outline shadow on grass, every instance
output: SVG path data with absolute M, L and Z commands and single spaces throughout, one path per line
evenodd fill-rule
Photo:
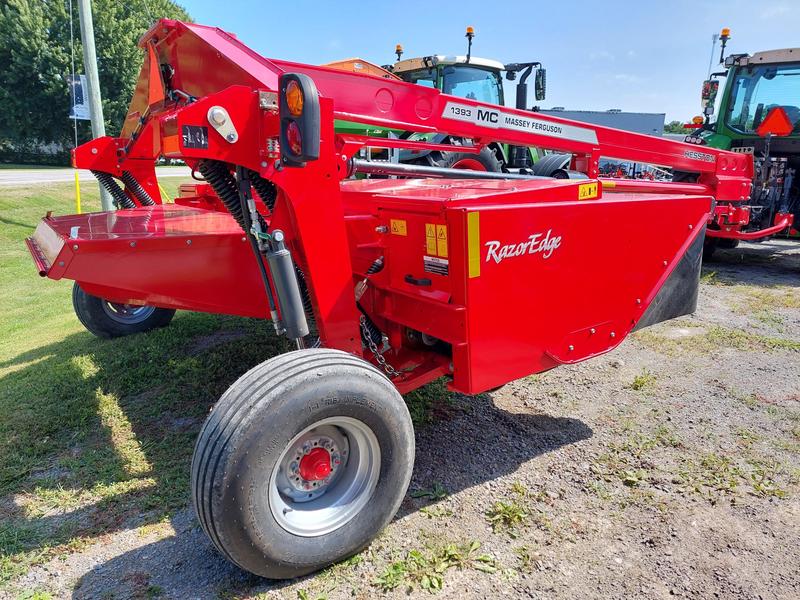
M 581 420 L 539 414 L 511 413 L 496 406 L 488 394 L 470 398 L 445 392 L 442 383 L 434 383 L 406 398 L 418 422 L 416 458 L 411 490 L 438 488 L 453 494 L 514 472 L 524 463 L 546 453 L 591 437 L 593 431 Z M 160 590 L 168 597 L 238 597 L 279 590 L 298 581 L 268 581 L 242 571 L 218 554 L 201 530 L 191 509 L 179 511 L 171 522 L 175 534 L 123 553 L 86 573 L 76 584 L 73 593 L 73 598 L 93 598 L 112 592 L 132 598 L 152 588 Z M 414 498 L 408 493 L 395 519 L 399 520 L 430 503 L 430 499 Z M 313 573 L 302 580 L 310 580 L 318 575 Z
M 210 407 L 237 377 L 254 365 L 289 348 L 270 333 L 266 322 L 222 316 L 182 313 L 169 328 L 118 340 L 100 340 L 85 332 L 71 335 L 59 342 L 25 353 L 0 365 L 8 370 L 0 380 L 0 583 L 26 571 L 29 565 L 118 529 L 157 521 L 188 504 L 189 465 L 195 437 Z
M 735 249 L 718 249 L 710 260 L 704 260 L 703 270 L 706 274 L 714 272 L 722 284 L 741 284 L 759 286 L 770 286 L 779 285 L 796 287 L 800 278 L 800 239 L 771 239 L 760 243 L 740 243 Z
M 0 365 L 8 370 L 0 379 L 0 583 L 24 574 L 30 566 L 76 550 L 123 529 L 170 521 L 177 534 L 113 558 L 89 571 L 76 585 L 75 597 L 95 597 L 127 587 L 135 595 L 143 585 L 163 588 L 176 597 L 204 595 L 225 587 L 275 586 L 241 572 L 217 554 L 200 530 L 189 505 L 189 467 L 196 435 L 210 407 L 238 376 L 256 364 L 291 348 L 273 335 L 267 322 L 221 316 L 181 312 L 167 329 L 116 340 L 101 340 L 82 332 L 21 355 Z M 526 414 L 511 414 L 495 406 L 488 395 L 470 398 L 446 392 L 440 381 L 406 397 L 417 427 L 417 461 L 411 488 L 442 484 L 451 494 L 515 471 L 525 461 L 593 435 L 581 420 Z M 418 510 L 424 503 L 407 497 L 397 518 Z

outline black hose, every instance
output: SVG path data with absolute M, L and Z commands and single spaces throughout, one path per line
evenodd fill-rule
M 268 208 L 271 214 L 274 212 L 275 203 L 277 196 L 277 188 L 271 181 L 263 179 L 256 171 L 250 170 L 248 168 L 247 173 L 253 187 L 256 191 L 258 195 Z
M 198 169 L 205 179 L 212 187 L 217 195 L 234 218 L 244 231 L 249 234 L 248 224 L 244 217 L 242 205 L 240 201 L 236 180 L 229 170 L 226 164 L 219 161 L 203 160 L 198 163 Z M 266 224 L 260 214 L 258 218 L 262 231 L 267 231 Z
M 379 258 L 374 261 L 370 267 L 366 270 L 366 275 L 371 275 L 375 274 L 379 272 L 383 269 L 384 265 L 384 257 L 380 256 Z
M 92 170 L 91 172 L 93 173 L 100 183 L 109 193 L 112 197 L 117 208 L 124 208 L 129 209 L 136 208 L 136 204 L 127 196 L 123 190 L 109 173 Z
M 369 333 L 369 337 L 376 346 L 382 342 L 383 335 L 379 329 L 371 319 L 361 305 L 357 301 L 357 308 L 365 318 L 365 328 Z M 366 271 L 366 275 L 369 276 L 380 272 L 384 267 L 384 257 L 381 256 L 374 261 Z M 361 333 L 362 342 L 367 344 L 368 340 L 362 328 Z
M 121 179 L 127 188 L 139 201 L 144 206 L 152 206 L 156 204 L 152 198 L 131 173 L 127 171 L 123 171 Z

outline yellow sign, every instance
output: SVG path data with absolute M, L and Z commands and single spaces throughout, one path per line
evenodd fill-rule
M 598 184 L 599 183 L 595 182 L 590 183 L 580 184 L 578 188 L 578 199 L 583 200 L 597 198 L 598 196 Z
M 437 252 L 438 256 L 445 258 L 448 256 L 447 239 L 447 225 L 436 225 L 437 248 Z
M 390 219 L 390 229 L 392 234 L 396 235 L 407 236 L 407 224 L 406 220 L 398 219 Z

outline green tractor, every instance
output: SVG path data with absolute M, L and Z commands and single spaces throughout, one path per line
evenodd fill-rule
M 796 233 L 791 226 L 800 222 L 800 183 L 796 177 L 800 165 L 800 48 L 791 48 L 747 54 L 731 54 L 725 57 L 725 48 L 731 34 L 727 28 L 720 34 L 721 46 L 719 63 L 725 69 L 711 74 L 703 84 L 701 95 L 704 117 L 695 117 L 692 133 L 684 138 L 687 143 L 753 154 L 755 169 L 755 177 L 750 197 L 740 204 L 718 207 L 715 221 L 710 225 L 706 251 L 735 246 L 739 240 L 762 240 L 777 234 Z M 690 180 L 690 174 L 676 173 L 675 180 Z M 720 79 L 724 79 L 724 86 L 720 94 Z
M 383 75 L 419 85 L 438 89 L 447 94 L 493 104 L 505 106 L 503 79 L 517 80 L 515 108 L 528 110 L 528 78 L 533 74 L 535 100 L 540 101 L 545 98 L 546 84 L 546 72 L 540 62 L 532 62 L 504 64 L 495 60 L 471 56 L 472 41 L 475 35 L 473 28 L 468 26 L 466 34 L 468 45 L 466 56 L 433 55 L 402 60 L 402 45 L 396 45 L 397 62 L 381 67 Z M 538 149 L 497 143 L 487 145 L 480 153 L 400 150 L 393 159 L 401 162 L 440 167 L 483 171 L 532 173 L 535 165 L 543 154 Z M 394 135 L 438 143 L 459 145 L 462 141 L 443 134 L 426 134 L 369 129 L 369 135 Z M 351 59 L 327 65 L 332 67 L 371 73 L 378 76 L 377 67 L 359 59 Z M 341 121 L 337 125 L 337 130 L 361 134 L 367 133 L 362 125 Z M 565 162 L 561 157 L 558 164 Z

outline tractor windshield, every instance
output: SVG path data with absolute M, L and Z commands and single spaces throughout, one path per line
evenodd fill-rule
M 743 67 L 736 73 L 731 94 L 727 119 L 728 126 L 741 133 L 753 134 L 772 108 L 781 106 L 794 126 L 793 134 L 800 134 L 800 64 L 782 64 Z
M 443 84 L 442 91 L 447 94 L 493 104 L 502 104 L 501 92 L 502 86 L 502 80 L 497 72 L 471 66 L 461 65 L 451 65 L 443 68 Z

